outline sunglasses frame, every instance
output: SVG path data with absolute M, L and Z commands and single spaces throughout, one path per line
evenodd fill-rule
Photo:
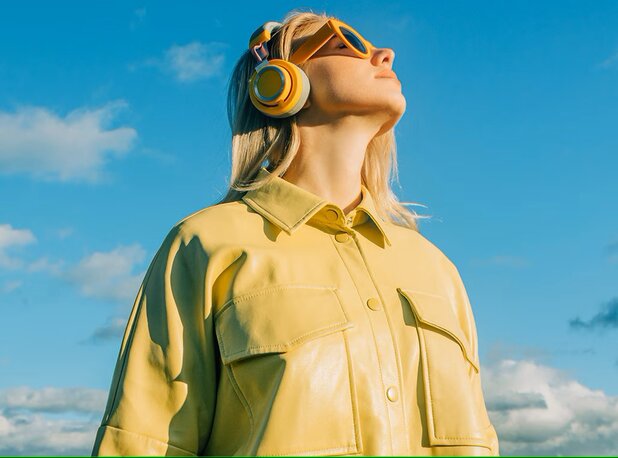
M 346 45 L 350 49 L 361 58 L 366 59 L 371 55 L 371 51 L 376 47 L 370 41 L 366 39 L 357 31 L 349 25 L 339 20 L 331 18 L 316 32 L 303 42 L 299 48 L 290 56 L 289 61 L 297 65 L 304 63 L 306 61 L 335 35 L 341 39 Z M 355 48 L 340 29 L 342 26 L 354 33 L 367 50 L 365 53 Z

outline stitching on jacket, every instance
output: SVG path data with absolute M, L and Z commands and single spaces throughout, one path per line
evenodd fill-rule
M 310 214 L 317 208 L 321 206 L 324 202 L 319 202 L 307 211 L 299 220 L 295 222 L 293 226 L 288 225 L 254 200 L 253 198 L 247 197 L 246 200 L 252 203 L 265 212 L 270 216 L 280 225 L 286 228 L 291 232 L 304 223 L 305 218 Z
M 322 334 L 331 330 L 339 330 L 344 325 L 350 323 L 339 298 L 336 292 L 337 287 L 328 285 L 308 286 L 310 288 L 326 290 L 332 293 L 344 317 L 344 321 L 339 321 L 330 325 L 311 330 L 297 337 L 282 344 L 278 344 L 254 346 L 233 352 L 228 354 L 225 348 L 224 337 L 226 333 L 222 327 L 218 327 L 217 338 L 221 352 L 228 359 L 240 354 L 246 354 L 249 356 L 256 354 L 251 350 L 265 351 L 288 351 L 299 342 L 314 334 Z M 307 285 L 291 285 L 283 286 L 279 286 L 268 288 L 257 293 L 248 294 L 241 299 L 244 300 L 270 292 L 298 287 L 299 288 L 307 288 Z M 231 300 L 226 303 L 225 309 L 229 308 L 229 304 L 233 303 L 235 300 Z M 222 309 L 214 316 L 218 316 L 224 309 Z M 354 326 L 351 323 L 348 327 Z M 242 301 L 236 301 L 237 303 Z
M 279 350 L 287 351 L 298 342 L 313 334 L 316 334 L 333 329 L 337 329 L 338 330 L 341 325 L 349 322 L 347 321 L 341 321 L 334 324 L 314 330 L 308 332 L 283 344 L 279 344 L 256 346 L 252 346 L 248 348 L 250 349 L 245 349 L 228 354 L 227 357 L 229 358 L 239 354 L 247 353 L 248 355 L 252 355 L 251 350 Z M 223 339 L 223 331 L 221 331 L 221 335 Z
M 249 435 L 252 436 L 254 429 L 254 419 L 252 410 L 246 397 L 242 391 L 236 379 L 231 366 L 229 365 L 225 365 L 225 369 L 228 376 L 231 384 L 236 394 L 246 410 L 248 414 L 250 422 L 250 431 Z
M 181 447 L 179 447 L 169 442 L 165 441 L 146 435 L 127 430 L 106 424 L 101 427 L 112 429 L 123 433 L 124 434 L 132 435 L 144 438 L 164 445 L 173 447 L 186 453 L 192 456 L 197 456 L 196 453 L 191 452 Z
M 262 206 L 250 197 L 243 196 L 243 200 L 244 200 L 251 203 L 261 210 L 267 214 L 274 220 L 276 224 L 283 227 L 289 231 L 291 230 L 290 226 L 285 223 Z
M 347 334 L 343 331 L 342 336 L 344 343 L 348 368 L 348 377 L 349 381 L 350 397 L 352 405 L 352 414 L 354 431 L 354 435 L 356 443 L 356 450 L 362 450 L 362 440 L 360 432 L 360 420 L 358 417 L 358 412 L 357 397 L 351 353 L 348 342 Z
M 351 450 L 349 449 L 353 449 L 356 447 L 352 444 L 348 444 L 343 446 L 335 448 L 324 449 L 312 450 L 306 451 L 305 449 L 301 449 L 296 451 L 288 451 L 274 454 L 272 453 L 263 453 L 263 455 L 272 456 L 299 455 L 299 452 L 305 455 L 314 455 L 320 453 L 327 453 L 346 452 Z
M 468 349 L 469 343 L 465 337 L 461 338 L 447 328 L 443 326 L 424 319 L 421 316 L 419 321 L 433 328 L 435 328 L 449 335 L 458 344 L 462 351 L 466 360 L 471 364 L 477 373 L 479 372 L 479 368 L 474 358 L 470 355 L 471 351 Z M 414 292 L 435 297 L 448 302 L 448 299 L 443 296 L 438 295 L 421 291 L 410 290 L 410 289 L 399 287 L 402 291 L 401 293 L 409 304 L 418 320 L 418 317 L 416 311 L 416 307 L 413 300 L 408 297 L 408 292 Z
M 322 203 L 324 202 L 319 202 L 308 210 L 295 224 L 289 228 L 295 230 L 299 227 L 306 222 L 307 216 L 311 214 L 314 210 L 324 204 Z
M 322 285 L 300 284 L 281 285 L 276 285 L 267 287 L 256 292 L 244 293 L 225 302 L 215 314 L 213 318 L 216 319 L 219 315 L 233 304 L 237 304 L 244 301 L 258 296 L 285 290 L 298 288 L 328 290 L 333 290 L 337 288 L 335 285 Z

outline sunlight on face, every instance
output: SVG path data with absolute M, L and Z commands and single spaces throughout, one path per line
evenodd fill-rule
M 311 86 L 309 97 L 309 106 L 300 112 L 300 116 L 319 122 L 327 122 L 346 116 L 364 116 L 367 120 L 374 119 L 377 124 L 392 126 L 405 113 L 406 101 L 402 93 L 402 85 L 397 78 L 377 78 L 377 74 L 392 68 L 395 53 L 388 48 L 374 48 L 367 59 L 360 57 L 336 35 L 328 41 L 301 66 L 309 78 Z

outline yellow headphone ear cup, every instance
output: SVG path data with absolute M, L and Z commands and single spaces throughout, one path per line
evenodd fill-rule
M 310 85 L 308 77 L 299 67 L 292 63 L 281 59 L 272 59 L 265 65 L 254 72 L 249 81 L 249 95 L 254 106 L 261 112 L 269 117 L 282 118 L 292 116 L 302 109 L 308 97 L 310 90 Z

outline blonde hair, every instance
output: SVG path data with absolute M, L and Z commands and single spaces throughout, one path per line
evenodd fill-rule
M 228 120 L 232 131 L 231 176 L 226 194 L 217 204 L 239 200 L 248 191 L 262 186 L 266 180 L 254 180 L 262 165 L 275 176 L 282 176 L 294 159 L 300 146 L 300 135 L 295 116 L 284 118 L 273 118 L 263 114 L 253 106 L 249 96 L 248 83 L 256 65 L 255 59 L 248 48 L 240 57 L 234 68 L 228 84 L 228 96 L 227 100 Z M 361 180 L 373 197 L 380 217 L 393 223 L 418 231 L 417 220 L 431 216 L 419 215 L 403 205 L 426 206 L 413 202 L 400 202 L 391 189 L 391 173 L 398 184 L 398 175 L 394 128 L 385 133 L 372 139 L 368 145 L 361 173 Z M 316 32 L 331 16 L 321 13 L 307 12 L 295 9 L 286 14 L 281 28 L 268 43 L 270 58 L 288 59 L 302 42 L 301 38 Z

